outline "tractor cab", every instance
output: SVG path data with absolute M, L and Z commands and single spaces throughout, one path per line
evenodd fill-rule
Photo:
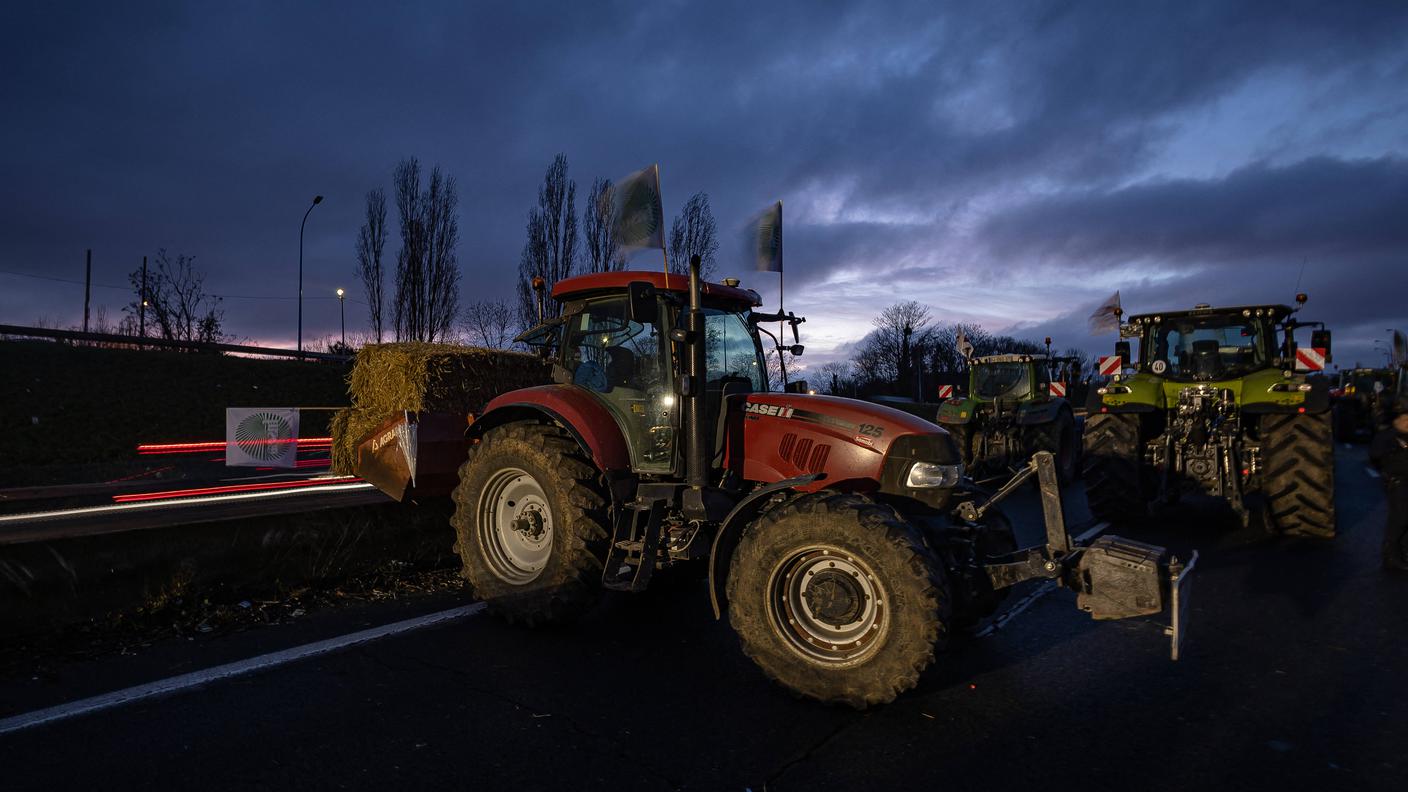
M 652 272 L 609 272 L 564 279 L 553 286 L 552 297 L 560 305 L 560 315 L 519 336 L 552 360 L 554 382 L 574 385 L 594 394 L 610 413 L 625 440 L 632 469 L 638 473 L 664 475 L 681 472 L 683 462 L 679 440 L 684 405 L 678 396 L 681 373 L 688 367 L 683 337 L 689 280 L 686 276 Z M 724 414 L 733 397 L 768 391 L 767 368 L 757 326 L 759 320 L 777 321 L 777 316 L 753 314 L 761 301 L 756 292 L 725 284 L 701 283 L 705 371 L 703 411 L 715 456 L 722 446 Z

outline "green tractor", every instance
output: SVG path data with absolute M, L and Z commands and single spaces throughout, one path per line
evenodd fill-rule
M 1049 451 L 1054 455 L 1060 482 L 1072 482 L 1079 474 L 1080 445 L 1079 432 L 1071 405 L 1065 397 L 1068 385 L 1078 373 L 1078 359 L 1037 354 L 1000 354 L 970 359 L 968 392 L 957 396 L 941 390 L 945 399 L 938 409 L 937 422 L 952 433 L 968 470 L 975 479 L 1004 476 L 1021 467 L 1037 451 Z
M 1328 379 L 1319 374 L 1330 357 L 1331 335 L 1320 322 L 1302 322 L 1294 318 L 1306 295 L 1297 294 L 1297 306 L 1262 305 L 1214 308 L 1202 303 L 1191 310 L 1135 315 L 1121 329 L 1121 339 L 1138 338 L 1140 358 L 1131 364 L 1130 341 L 1120 340 L 1114 356 L 1100 360 L 1099 373 L 1114 373 L 1110 383 L 1091 390 L 1084 436 L 1085 482 L 1090 509 L 1100 519 L 1129 522 L 1148 514 L 1150 507 L 1173 503 L 1186 493 L 1205 493 L 1225 500 L 1247 526 L 1259 514 L 1267 531 L 1329 539 L 1335 535 L 1334 458 Z M 1294 330 L 1314 326 L 1309 347 L 1296 346 Z

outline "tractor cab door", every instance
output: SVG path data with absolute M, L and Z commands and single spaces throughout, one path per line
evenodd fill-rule
M 655 317 L 633 317 L 626 294 L 585 300 L 566 315 L 561 365 L 570 373 L 572 383 L 594 393 L 615 417 L 630 450 L 632 466 L 638 472 L 671 473 L 675 465 L 679 409 L 672 384 L 670 353 L 663 310 L 657 298 Z
M 746 394 L 767 391 L 766 371 L 758 338 L 744 315 L 706 307 L 705 318 L 706 374 L 705 379 L 705 407 L 706 425 L 712 428 L 713 447 L 711 451 L 712 466 L 716 468 L 726 465 L 722 455 L 726 449 L 730 425 L 741 430 L 741 421 L 735 418 L 741 414 Z

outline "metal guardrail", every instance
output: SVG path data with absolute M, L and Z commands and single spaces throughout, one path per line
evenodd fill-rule
M 127 347 L 173 349 L 202 352 L 230 352 L 243 354 L 338 362 L 349 362 L 353 356 L 339 354 L 260 347 L 256 346 L 193 341 L 66 330 L 0 324 L 0 337 L 38 338 L 55 340 L 96 342 Z

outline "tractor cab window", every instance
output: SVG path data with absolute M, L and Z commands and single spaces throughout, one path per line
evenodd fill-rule
M 974 377 L 973 396 L 983 399 L 1019 399 L 1026 396 L 1030 387 L 1027 364 L 1018 362 L 980 364 L 975 370 Z
M 1164 321 L 1155 327 L 1152 333 L 1153 348 L 1146 364 L 1156 373 L 1179 379 L 1203 381 L 1240 376 L 1267 365 L 1266 342 L 1259 322 L 1246 322 L 1238 317 L 1218 317 L 1198 317 Z
M 746 381 L 752 392 L 767 391 L 766 374 L 759 359 L 758 347 L 744 317 L 736 313 L 705 308 L 706 365 L 706 387 L 719 387 L 729 380 Z
M 624 433 L 636 468 L 645 471 L 668 471 L 673 467 L 676 418 L 676 401 L 673 394 L 668 347 L 663 341 L 661 316 L 645 323 L 630 320 L 627 300 L 623 295 L 586 301 L 579 311 L 565 317 L 563 366 L 570 372 L 573 384 L 597 394 L 616 418 Z

